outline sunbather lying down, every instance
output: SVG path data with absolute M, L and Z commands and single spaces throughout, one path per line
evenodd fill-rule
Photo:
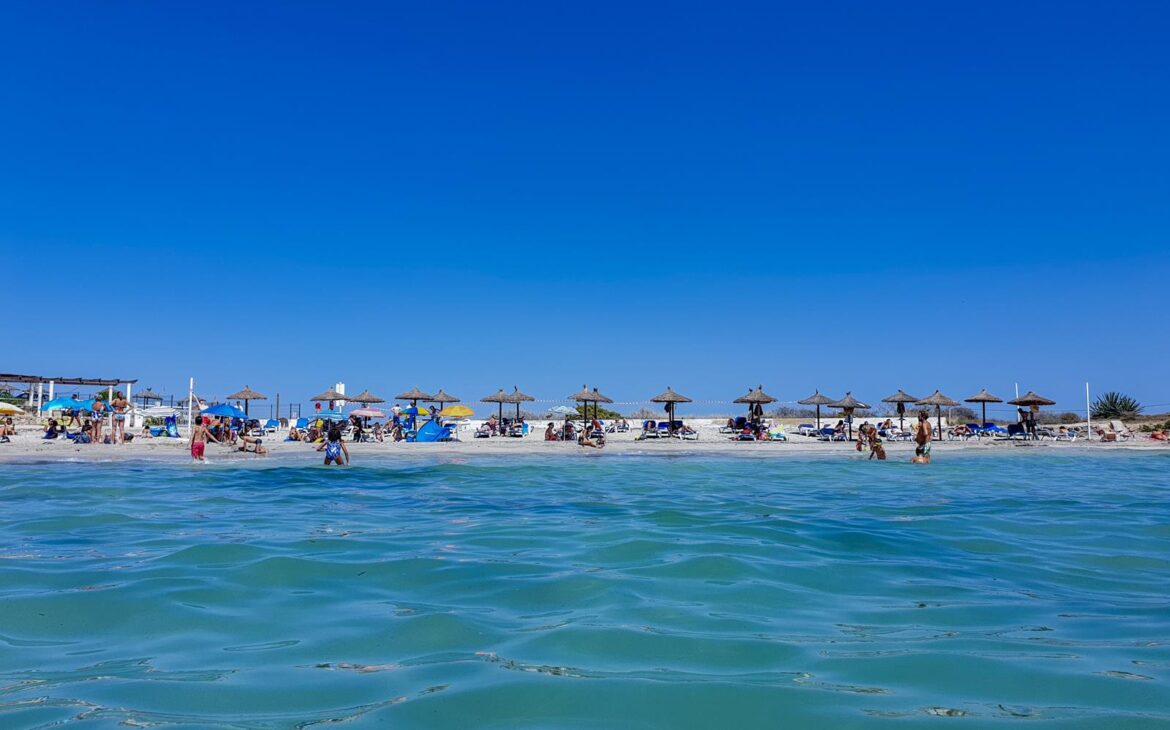
M 578 443 L 580 446 L 600 449 L 605 445 L 602 439 L 596 439 L 589 438 L 583 429 L 578 438 Z

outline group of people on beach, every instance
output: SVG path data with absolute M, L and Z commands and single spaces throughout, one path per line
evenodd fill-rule
M 856 441 L 856 450 L 860 452 L 867 448 L 869 449 L 869 459 L 886 460 L 887 457 L 881 436 L 887 425 L 892 428 L 892 422 L 888 421 L 880 426 L 867 423 L 862 424 L 858 431 Z M 915 454 L 911 461 L 916 464 L 929 464 L 931 460 L 930 453 L 930 445 L 933 438 L 934 430 L 929 421 L 929 415 L 923 411 L 918 413 L 918 420 L 914 427 L 914 440 L 916 444 Z
M 123 444 L 133 440 L 135 436 L 126 432 L 126 420 L 133 406 L 120 391 L 114 393 L 108 402 L 95 398 L 87 408 L 78 406 L 65 409 L 62 419 L 51 418 L 43 431 L 42 439 L 49 440 L 60 438 L 67 438 L 75 443 L 84 444 Z M 111 426 L 109 434 L 104 433 L 107 418 Z
M 263 446 L 263 438 L 252 435 L 233 419 L 222 417 L 200 416 L 193 423 L 189 441 L 189 447 L 193 461 L 205 462 L 206 445 L 208 441 L 235 447 L 237 451 L 263 456 L 268 454 L 267 448 Z

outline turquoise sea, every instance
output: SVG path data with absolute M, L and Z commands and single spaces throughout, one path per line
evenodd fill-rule
M 822 456 L 774 458 L 646 457 L 611 454 L 459 459 L 368 458 L 345 470 L 272 460 L 241 465 L 132 463 L 0 465 L 0 728 L 93 727 L 288 728 L 347 722 L 347 727 L 446 728 L 838 728 L 897 724 L 1082 728 L 1170 727 L 1170 454 L 999 453 L 942 455 L 929 467 Z

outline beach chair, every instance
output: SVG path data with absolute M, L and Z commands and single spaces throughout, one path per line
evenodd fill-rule
M 269 434 L 275 434 L 280 426 L 280 422 L 275 419 L 268 419 L 264 425 L 264 431 Z
M 308 428 L 309 424 L 309 419 L 306 417 L 300 417 L 295 422 L 295 427 L 299 430 L 303 430 Z
M 798 435 L 810 437 L 814 437 L 817 435 L 817 431 L 814 425 L 805 423 L 799 425 L 797 431 Z
M 1112 431 L 1117 434 L 1117 439 L 1122 440 L 1133 439 L 1135 436 L 1134 432 L 1127 427 L 1121 420 L 1110 420 L 1109 423 Z
M 783 426 L 778 426 L 770 429 L 766 432 L 767 440 L 770 441 L 787 442 L 789 439 L 787 434 Z
M 1021 423 L 1017 423 L 1013 424 L 1009 424 L 1006 433 L 1008 439 L 1013 439 L 1020 438 L 1026 440 L 1030 438 L 1025 425 Z

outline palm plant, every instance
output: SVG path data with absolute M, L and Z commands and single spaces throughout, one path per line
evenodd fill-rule
M 1118 419 L 1132 417 L 1140 413 L 1142 409 L 1142 405 L 1134 399 L 1122 393 L 1110 391 L 1103 394 L 1096 399 L 1092 405 L 1091 412 L 1092 417 L 1098 419 Z

